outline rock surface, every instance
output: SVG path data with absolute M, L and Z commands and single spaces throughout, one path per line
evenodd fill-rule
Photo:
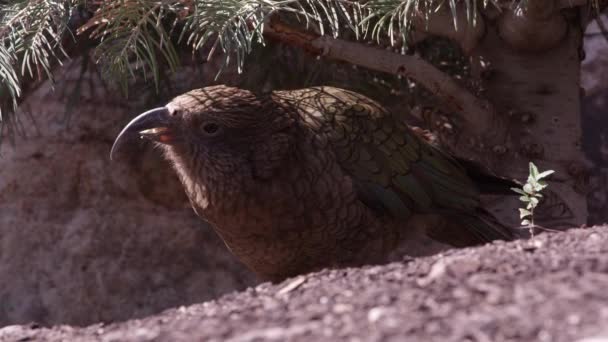
M 359 269 L 329 270 L 290 279 L 275 285 L 267 283 L 205 303 L 172 309 L 151 317 L 106 325 L 98 324 L 83 328 L 64 326 L 41 328 L 35 325 L 11 326 L 0 329 L 0 341 L 241 341 L 312 341 L 317 340 L 388 341 L 605 341 L 608 337 L 608 293 L 604 290 L 608 285 L 608 227 L 597 227 L 590 229 L 577 229 L 562 233 L 542 234 L 532 241 L 499 242 L 481 247 L 450 251 L 436 256 Z
M 581 86 L 585 92 L 582 103 L 582 121 L 584 134 L 583 147 L 589 159 L 595 164 L 591 173 L 588 196 L 589 214 L 588 224 L 599 224 L 608 221 L 608 118 L 606 114 L 608 106 L 608 84 L 605 80 L 608 76 L 608 42 L 595 21 L 587 27 L 584 45 L 585 57 L 581 67 Z M 608 18 L 604 14 L 601 18 L 604 25 L 608 25 Z
M 109 152 L 114 137 L 128 118 L 133 116 L 133 108 L 112 100 L 112 96 L 103 90 L 94 74 L 86 74 L 84 82 L 78 83 L 79 68 L 68 65 L 65 70 L 72 70 L 59 76 L 60 91 L 52 92 L 47 83 L 29 95 L 23 107 L 14 146 L 5 139 L 0 160 L 0 302 L 0 326 L 35 320 L 44 324 L 83 324 L 140 317 L 174 306 L 206 300 L 253 283 L 255 279 L 230 254 L 216 235 L 195 216 L 174 174 L 156 154 L 140 145 L 141 159 L 110 162 Z M 77 86 L 79 102 L 68 117 L 65 103 L 73 98 L 72 92 Z

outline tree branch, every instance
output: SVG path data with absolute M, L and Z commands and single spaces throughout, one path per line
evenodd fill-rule
M 321 55 L 333 60 L 346 62 L 373 70 L 412 78 L 436 95 L 453 110 L 463 114 L 463 119 L 466 125 L 465 129 L 477 135 L 484 136 L 493 134 L 496 120 L 495 111 L 489 102 L 479 99 L 449 76 L 422 59 L 415 56 L 403 55 L 358 43 L 346 41 L 325 36 L 320 36 L 291 27 L 280 20 L 277 16 L 273 16 L 264 28 L 264 36 L 302 49 L 314 55 Z
M 87 54 L 91 48 L 97 43 L 88 38 L 75 38 L 70 32 L 76 32 L 76 29 L 86 22 L 85 14 L 85 10 L 73 10 L 67 22 L 68 25 L 60 40 L 61 43 L 53 48 L 60 49 L 71 59 Z M 7 110 L 5 119 L 9 116 L 15 114 L 13 109 L 12 102 L 16 101 L 17 105 L 24 101 L 30 93 L 34 91 L 45 82 L 49 80 L 46 74 L 40 71 L 37 76 L 32 76 L 26 73 L 19 73 L 19 85 L 21 89 L 21 95 L 14 100 L 10 93 L 2 90 L 2 84 L 0 84 L 0 109 Z M 52 72 L 62 65 L 58 58 L 50 58 L 48 69 Z M 0 29 L 0 38 L 10 33 L 10 28 L 8 25 Z M 22 21 L 21 12 L 14 17 Z M 0 129 L 2 129 L 3 121 L 0 117 Z M 0 134 L 0 143 L 2 139 L 2 134 Z M 24 10 L 28 9 L 27 5 Z M 19 59 L 23 56 L 18 56 Z M 51 83 L 54 80 L 50 79 Z

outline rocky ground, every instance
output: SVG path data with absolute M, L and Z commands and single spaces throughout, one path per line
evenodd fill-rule
M 328 270 L 287 280 L 279 284 L 266 283 L 204 303 L 171 309 L 147 318 L 109 324 L 97 324 L 82 328 L 63 326 L 45 328 L 34 325 L 10 326 L 0 329 L 0 341 L 252 341 L 272 340 L 283 341 L 341 340 L 358 341 L 608 341 L 608 248 L 608 227 L 596 227 L 587 229 L 577 229 L 564 233 L 542 234 L 533 241 L 498 242 L 477 248 L 454 250 L 431 257 L 405 260 L 387 265 L 356 269 Z

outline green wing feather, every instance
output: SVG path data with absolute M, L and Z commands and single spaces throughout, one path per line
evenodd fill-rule
M 370 192 L 380 195 L 375 199 L 389 208 L 399 208 L 393 204 L 395 196 L 401 199 L 405 207 L 418 212 L 455 212 L 465 210 L 473 211 L 479 204 L 479 193 L 465 171 L 454 159 L 422 140 L 409 129 L 406 124 L 395 118 L 382 107 L 365 96 L 345 90 L 331 87 L 311 88 L 316 91 L 306 102 L 309 111 L 325 110 L 322 125 L 324 133 L 328 134 L 339 162 L 362 188 L 369 188 L 370 184 L 383 187 Z
M 291 97 L 297 99 L 297 105 L 303 116 L 314 129 L 327 135 L 339 162 L 343 169 L 352 176 L 362 201 L 375 210 L 381 210 L 397 218 L 407 218 L 413 213 L 436 213 L 466 217 L 464 224 L 484 241 L 500 238 L 509 238 L 502 228 L 487 227 L 486 222 L 473 220 L 479 208 L 479 191 L 464 169 L 455 159 L 423 140 L 410 130 L 408 126 L 376 103 L 363 95 L 341 89 L 329 87 L 318 87 L 289 92 Z

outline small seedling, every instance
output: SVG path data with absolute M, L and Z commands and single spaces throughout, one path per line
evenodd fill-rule
M 529 165 L 529 174 L 526 182 L 521 189 L 519 188 L 511 188 L 512 190 L 521 195 L 519 199 L 525 206 L 525 208 L 519 208 L 519 212 L 522 226 L 528 228 L 533 239 L 534 236 L 534 229 L 536 226 L 534 222 L 534 211 L 543 196 L 542 196 L 541 191 L 549 185 L 542 180 L 555 172 L 552 170 L 548 170 L 540 173 L 534 163 L 530 162 Z

